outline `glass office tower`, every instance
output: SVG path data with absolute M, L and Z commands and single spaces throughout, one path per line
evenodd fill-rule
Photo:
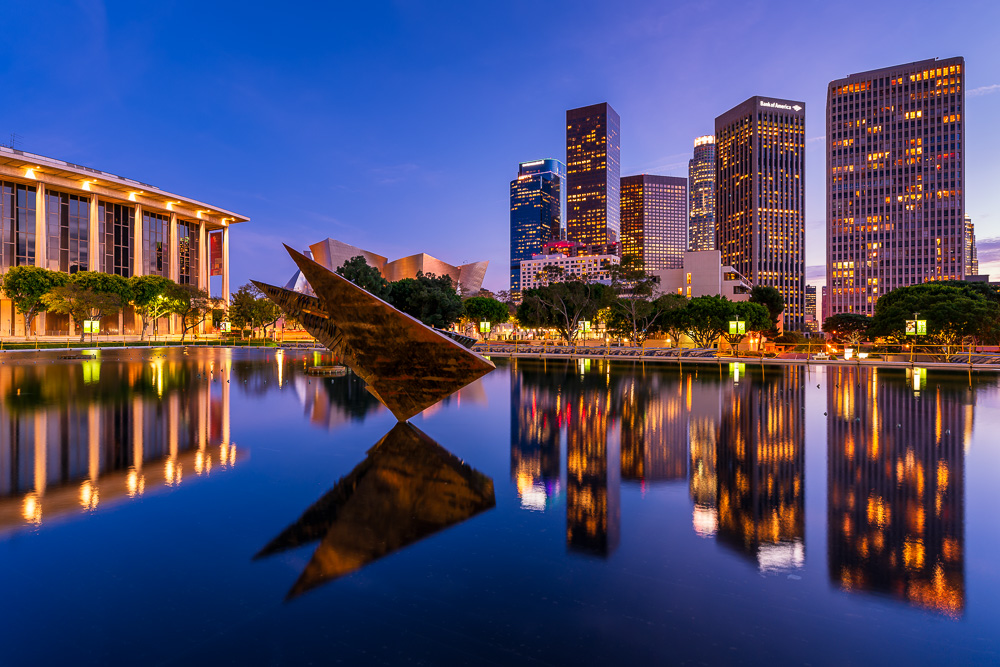
M 562 194 L 565 190 L 566 166 L 556 159 L 543 159 L 519 164 L 519 176 L 510 183 L 510 289 L 515 299 L 520 293 L 520 264 L 522 260 L 531 259 L 533 254 L 541 254 L 543 244 L 559 239 L 562 220 Z
M 606 244 L 620 241 L 620 117 L 607 102 L 567 111 L 567 235 L 567 240 L 588 244 Z
M 714 135 L 695 138 L 693 158 L 689 162 L 689 191 L 690 203 L 688 245 L 690 251 L 714 250 L 716 217 L 715 194 L 716 185 L 715 178 L 716 146 Z

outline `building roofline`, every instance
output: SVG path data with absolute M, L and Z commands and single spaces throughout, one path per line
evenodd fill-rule
M 113 189 L 123 188 L 126 199 L 131 192 L 148 199 L 151 195 L 161 197 L 168 203 L 175 203 L 216 216 L 228 219 L 229 223 L 248 222 L 249 217 L 190 198 L 166 191 L 152 185 L 92 168 L 0 145 L 0 164 L 18 163 L 27 170 L 48 173 L 69 180 L 77 180 L 83 183 L 94 185 L 106 187 Z
M 841 84 L 847 82 L 852 82 L 862 78 L 870 78 L 894 72 L 928 67 L 933 64 L 935 68 L 946 63 L 950 65 L 952 60 L 956 62 L 953 64 L 964 64 L 964 57 L 960 56 L 955 56 L 941 59 L 933 58 L 927 59 L 889 66 L 877 69 L 853 73 L 849 74 L 845 77 L 838 79 L 832 80 L 829 85 Z

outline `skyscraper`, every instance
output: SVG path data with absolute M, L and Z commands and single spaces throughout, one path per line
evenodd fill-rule
M 817 295 L 816 286 L 812 285 L 805 285 L 805 313 L 804 318 L 806 330 L 810 332 L 817 332 L 821 327 L 817 320 Z
M 635 255 L 647 271 L 682 267 L 686 245 L 687 207 L 687 183 L 685 178 L 642 174 L 621 178 L 621 209 L 620 213 L 622 246 L 622 256 Z
M 932 59 L 855 74 L 829 83 L 827 102 L 827 276 L 830 315 L 847 312 L 872 314 L 879 296 L 897 288 L 931 280 L 963 279 L 966 268 L 966 245 L 964 191 L 964 58 L 958 57 L 942 60 Z
M 965 235 L 964 239 L 965 245 L 965 276 L 975 276 L 979 274 L 979 267 L 974 227 L 972 219 L 970 215 L 965 215 Z
M 715 119 L 715 134 L 717 145 L 716 176 L 716 249 L 722 252 L 722 264 L 731 266 L 754 284 L 775 287 L 785 299 L 784 325 L 787 330 L 802 330 L 804 323 L 805 177 L 805 103 L 754 96 Z
M 516 296 L 520 291 L 520 262 L 542 251 L 542 246 L 551 241 L 559 239 L 562 220 L 562 197 L 566 175 L 566 166 L 556 159 L 544 159 L 520 164 L 518 177 L 510 183 L 510 289 Z
M 694 139 L 694 156 L 689 162 L 689 181 L 690 203 L 688 245 L 690 251 L 715 250 L 716 203 L 715 196 L 716 185 L 715 174 L 716 152 L 715 136 L 707 135 Z
M 607 102 L 567 111 L 567 240 L 590 244 L 605 244 L 620 241 L 620 120 L 617 113 Z

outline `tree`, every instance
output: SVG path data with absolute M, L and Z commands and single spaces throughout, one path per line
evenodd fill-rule
M 664 332 L 679 346 L 681 336 L 687 331 L 688 325 L 686 313 L 684 308 L 688 301 L 683 295 L 668 293 L 656 298 L 657 308 L 662 312 L 659 323 L 659 328 Z
M 835 341 L 852 347 L 856 347 L 867 338 L 867 333 L 872 323 L 872 317 L 859 313 L 843 313 L 827 317 L 823 323 L 822 330 L 832 336 Z
M 121 297 L 116 294 L 109 292 L 96 291 L 71 280 L 65 284 L 52 289 L 43 299 L 48 309 L 54 312 L 68 314 L 79 329 L 81 343 L 84 339 L 83 321 L 90 319 L 99 319 L 105 315 L 117 312 L 121 307 Z
M 593 319 L 599 310 L 609 306 L 614 297 L 612 290 L 607 286 L 599 283 L 590 283 L 579 280 L 572 280 L 550 284 L 540 288 L 526 290 L 517 312 L 517 319 L 522 326 L 555 328 L 567 343 L 573 343 L 578 335 L 580 322 Z
M 4 293 L 12 302 L 16 310 L 24 316 L 25 336 L 30 332 L 32 321 L 39 310 L 45 308 L 43 297 L 54 288 L 65 284 L 68 278 L 67 274 L 33 266 L 16 266 L 10 268 L 2 278 L 2 288 Z
M 654 304 L 651 298 L 657 283 L 657 279 L 645 271 L 641 261 L 635 255 L 625 255 L 619 264 L 608 264 L 604 266 L 611 279 L 611 285 L 615 298 L 611 305 L 607 320 L 608 329 L 620 338 L 627 337 L 636 345 L 640 345 L 652 334 L 659 330 L 658 322 L 664 312 Z
M 447 275 L 440 276 L 418 272 L 416 278 L 402 280 L 390 283 L 390 292 L 387 301 L 397 309 L 412 316 L 428 326 L 442 328 L 450 327 L 462 316 L 463 305 L 451 277 Z
M 507 305 L 491 297 L 478 296 L 469 298 L 464 302 L 465 314 L 470 321 L 478 327 L 478 323 L 484 321 L 489 322 L 492 328 L 494 325 L 506 322 L 510 319 L 510 313 Z
M 208 314 L 212 313 L 215 306 L 215 300 L 211 299 L 207 291 L 190 284 L 180 284 L 172 283 L 166 289 L 163 299 L 169 305 L 170 311 L 179 315 L 181 320 L 182 333 L 180 341 L 184 342 L 187 332 L 196 327 L 206 320 Z
M 772 324 L 768 333 L 774 333 L 776 336 L 778 319 L 785 307 L 784 299 L 778 290 L 774 287 L 762 285 L 756 285 L 751 289 L 749 302 L 763 305 L 768 311 Z
M 167 294 L 176 283 L 168 278 L 155 275 L 137 275 L 128 279 L 129 293 L 129 303 L 141 319 L 141 327 L 140 340 L 144 340 L 145 334 L 150 323 L 155 321 L 173 311 L 173 306 Z
M 723 333 L 728 331 L 729 322 L 733 313 L 731 302 L 719 296 L 701 296 L 692 298 L 684 307 L 682 315 L 686 333 L 695 343 L 698 347 L 707 348 L 715 346 L 718 339 Z
M 336 269 L 336 273 L 375 296 L 383 300 L 387 300 L 390 290 L 390 284 L 381 274 L 378 269 L 369 265 L 364 256 L 358 255 L 344 262 L 344 264 Z
M 744 325 L 744 333 L 731 334 L 728 324 L 722 334 L 732 348 L 736 351 L 739 357 L 738 345 L 747 334 L 766 331 L 771 328 L 772 322 L 769 312 L 762 304 L 750 302 L 727 302 L 730 306 L 731 315 L 729 321 L 742 321 Z
M 264 328 L 275 323 L 280 317 L 280 309 L 267 297 L 251 283 L 246 283 L 238 288 L 232 297 L 228 313 L 229 319 L 232 324 L 242 330 L 248 327 L 252 330 L 260 327 Z
M 905 336 L 905 321 L 912 319 L 921 319 L 927 322 L 927 342 L 938 344 L 946 348 L 959 344 L 963 338 L 971 338 L 990 344 L 1000 341 L 1000 303 L 989 298 L 975 288 L 934 282 L 929 282 L 895 289 L 879 298 L 868 332 L 870 336 L 902 340 Z M 919 318 L 914 318 L 914 313 L 919 313 Z

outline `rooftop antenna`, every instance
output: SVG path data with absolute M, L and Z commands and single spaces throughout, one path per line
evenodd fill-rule
M 7 148 L 18 149 L 17 144 L 22 141 L 22 136 L 14 132 L 11 132 L 10 135 L 9 143 L 5 144 Z

